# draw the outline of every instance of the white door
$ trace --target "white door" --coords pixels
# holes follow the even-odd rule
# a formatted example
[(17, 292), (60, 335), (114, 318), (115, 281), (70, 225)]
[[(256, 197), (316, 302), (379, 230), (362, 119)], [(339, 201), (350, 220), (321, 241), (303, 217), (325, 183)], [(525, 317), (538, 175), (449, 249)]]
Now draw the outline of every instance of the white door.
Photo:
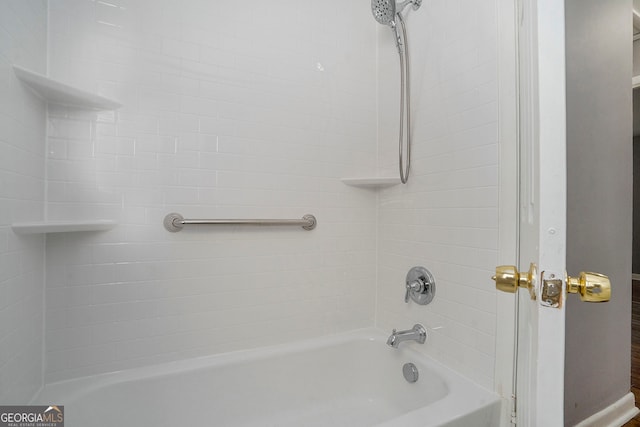
[[(520, 2), (520, 125), (520, 202), (519, 269), (526, 272), (532, 262), (537, 266), (532, 283), (536, 299), (532, 300), (528, 292), (519, 292), (519, 325), (518, 336), (516, 401), (518, 426), (562, 426), (564, 421), (565, 284), (566, 232), (566, 136), (564, 0), (525, 0)], [(560, 292), (557, 300), (544, 293)], [(549, 292), (542, 291), (545, 282), (551, 288)]]
[[(501, 426), (514, 422), (519, 426), (564, 426), (564, 372), (566, 276), (566, 136), (564, 0), (500, 0), (500, 74), (501, 106), (500, 110), (501, 178), (501, 211), (500, 262), (515, 265), (520, 272), (503, 269), (496, 273), (496, 282), (510, 292), (526, 287), (515, 294), (498, 294), (498, 337), (496, 360), (514, 363), (509, 366), (496, 366), (496, 387), (505, 397), (512, 396), (503, 415)], [(608, 283), (604, 277), (601, 282), (595, 283), (594, 300), (608, 300)], [(572, 292), (577, 292), (579, 283), (572, 279)], [(516, 112), (510, 113), (510, 104)]]
[[(511, 45), (501, 39), (501, 69), (513, 64), (514, 84), (512, 103), (516, 113), (511, 119), (506, 111), (501, 114), (502, 161), (513, 159), (514, 166), (503, 171), (502, 184), (503, 206), (502, 218), (507, 218), (509, 206), (515, 199), (517, 220), (507, 226), (514, 228), (513, 233), (506, 232), (501, 245), (505, 252), (514, 251), (513, 261), (508, 262), (503, 252), (500, 257), (510, 264), (515, 264), (524, 278), (532, 263), (530, 290), (521, 290), (514, 296), (509, 294), (499, 295), (498, 303), (504, 306), (497, 320), (514, 318), (513, 341), (505, 340), (501, 343), (502, 351), (497, 357), (508, 357), (510, 344), (513, 365), (504, 368), (502, 378), (497, 378), (512, 395), (502, 425), (514, 421), (519, 426), (562, 426), (564, 422), (564, 303), (564, 287), (566, 239), (566, 145), (564, 35), (564, 0), (505, 0), (501, 5), (502, 14), (501, 25), (511, 30), (515, 42)], [(560, 303), (546, 302), (541, 294), (542, 277), (556, 283)], [(518, 142), (513, 150), (507, 149), (510, 136)], [(511, 83), (503, 70), (502, 87)], [(511, 99), (503, 93), (500, 98), (503, 103)], [(510, 188), (510, 177), (516, 182)], [(509, 244), (506, 239), (513, 239), (515, 243)]]
[[(526, 289), (513, 293), (497, 293), (496, 390), (506, 398), (501, 423), (503, 427), (515, 422), (520, 426), (562, 426), (564, 421), (564, 303), (554, 307), (544, 306), (539, 291), (541, 271), (550, 280), (563, 280), (565, 268), (566, 151), (565, 134), (564, 0), (499, 0), (500, 148), (500, 242), (499, 263), (514, 264), (525, 278), (532, 262), (538, 267), (532, 273), (534, 301)], [(564, 286), (560, 286), (561, 297), (564, 297)], [(517, 291), (518, 283), (511, 283), (516, 286), (509, 291)]]

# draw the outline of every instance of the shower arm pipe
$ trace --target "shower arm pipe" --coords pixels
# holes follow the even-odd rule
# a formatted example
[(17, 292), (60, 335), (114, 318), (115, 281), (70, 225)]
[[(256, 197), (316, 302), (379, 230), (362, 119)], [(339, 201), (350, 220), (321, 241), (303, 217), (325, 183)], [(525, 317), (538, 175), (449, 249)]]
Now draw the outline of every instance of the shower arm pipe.
[(315, 216), (310, 214), (304, 215), (302, 219), (185, 219), (178, 213), (170, 213), (165, 216), (163, 223), (166, 230), (172, 232), (177, 232), (182, 230), (185, 225), (246, 225), (269, 226), (300, 226), (306, 230), (312, 230), (316, 227), (317, 223)]

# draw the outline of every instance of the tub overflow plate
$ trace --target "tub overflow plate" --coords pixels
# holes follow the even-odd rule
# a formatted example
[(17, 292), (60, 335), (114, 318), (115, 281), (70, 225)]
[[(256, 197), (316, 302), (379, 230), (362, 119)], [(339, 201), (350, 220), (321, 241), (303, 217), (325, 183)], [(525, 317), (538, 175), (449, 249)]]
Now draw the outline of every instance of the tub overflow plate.
[(403, 374), (406, 381), (410, 383), (414, 383), (418, 380), (419, 376), (419, 373), (417, 368), (414, 364), (409, 362), (410, 363), (405, 363), (403, 366)]

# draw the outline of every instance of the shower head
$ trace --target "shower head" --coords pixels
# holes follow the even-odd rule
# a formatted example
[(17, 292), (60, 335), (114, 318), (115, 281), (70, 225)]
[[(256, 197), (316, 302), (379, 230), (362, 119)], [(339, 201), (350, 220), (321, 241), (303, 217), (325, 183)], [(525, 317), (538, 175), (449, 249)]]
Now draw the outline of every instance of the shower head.
[(377, 22), (383, 25), (389, 25), (393, 27), (395, 26), (394, 20), (396, 12), (396, 5), (395, 0), (371, 0), (371, 7), (373, 15)]
[[(415, 11), (421, 6), (422, 0), (405, 0), (399, 3), (394, 0), (371, 0), (371, 7), (372, 13), (376, 21), (383, 25), (389, 26), (394, 34), (399, 57), (401, 82), (400, 87), (401, 98), (400, 107), (399, 150), (399, 165), (400, 179), (403, 184), (407, 182), (410, 168), (411, 134), (411, 125), (410, 112), (411, 108), (410, 95), (410, 77), (409, 48), (406, 27), (402, 12), (410, 3)], [(404, 142), (405, 116), (404, 112), (405, 108), (407, 109), (406, 116), (406, 145)], [(406, 162), (404, 161), (405, 155), (406, 150)], [(400, 26), (396, 25), (396, 19)]]
[(395, 0), (371, 0), (371, 7), (373, 15), (377, 22), (383, 25), (388, 25), (395, 28), (395, 16), (403, 11), (407, 5), (411, 4), (416, 11), (421, 6), (422, 0), (406, 0), (396, 5)]

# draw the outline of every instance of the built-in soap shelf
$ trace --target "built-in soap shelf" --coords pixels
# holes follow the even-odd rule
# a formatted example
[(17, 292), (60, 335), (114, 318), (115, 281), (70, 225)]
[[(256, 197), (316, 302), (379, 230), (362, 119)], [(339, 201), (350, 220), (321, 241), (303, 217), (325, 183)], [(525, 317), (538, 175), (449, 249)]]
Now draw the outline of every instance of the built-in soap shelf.
[(397, 185), (401, 183), (400, 177), (353, 177), (351, 178), (342, 178), (341, 180), (345, 185), (362, 188), (376, 189), (379, 188), (385, 188)]
[(27, 85), (49, 103), (91, 110), (114, 110), (123, 106), (118, 102), (86, 91), (55, 80), (43, 75), (16, 65), (13, 65), (14, 72), (17, 78)]
[(59, 233), (70, 232), (93, 231), (104, 231), (112, 229), (117, 225), (116, 221), (110, 220), (94, 220), (90, 221), (46, 221), (32, 222), (16, 223), (12, 224), (12, 229), (17, 234), (38, 234)]
[[(13, 69), (17, 78), (25, 84), (48, 103), (88, 110), (113, 110), (122, 107), (121, 103), (50, 78), (46, 76), (14, 64)], [(85, 220), (81, 221), (44, 221), (17, 223), (12, 224), (13, 231), (17, 234), (39, 234), (110, 230), (118, 224), (112, 220)]]

